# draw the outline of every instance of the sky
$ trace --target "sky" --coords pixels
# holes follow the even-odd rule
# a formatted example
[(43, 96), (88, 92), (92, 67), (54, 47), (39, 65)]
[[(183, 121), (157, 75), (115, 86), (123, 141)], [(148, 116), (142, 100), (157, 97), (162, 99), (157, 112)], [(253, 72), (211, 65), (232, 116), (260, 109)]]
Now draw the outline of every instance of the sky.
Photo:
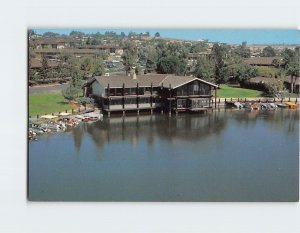
[(126, 35), (130, 32), (142, 33), (143, 32), (150, 32), (150, 35), (154, 35), (156, 32), (160, 32), (161, 37), (178, 39), (197, 40), (204, 40), (206, 39), (211, 42), (218, 42), (232, 44), (241, 44), (244, 40), (249, 44), (300, 44), (300, 30), (288, 29), (175, 29), (153, 28), (122, 28), (124, 29), (110, 28), (104, 29), (86, 28), (82, 29), (78, 28), (33, 28), (34, 31), (39, 34), (49, 31), (61, 34), (65, 34), (68, 35), (72, 30), (81, 31), (87, 33), (94, 33), (99, 32), (103, 34), (106, 31), (115, 31), (118, 35), (123, 31)]

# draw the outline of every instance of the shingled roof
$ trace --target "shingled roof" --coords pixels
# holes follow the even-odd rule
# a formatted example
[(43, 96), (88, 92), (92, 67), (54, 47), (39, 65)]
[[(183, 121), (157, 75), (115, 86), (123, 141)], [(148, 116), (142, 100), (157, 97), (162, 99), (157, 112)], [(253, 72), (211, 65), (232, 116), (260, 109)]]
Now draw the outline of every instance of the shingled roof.
[(218, 87), (218, 86), (214, 84), (200, 79), (195, 77), (189, 76), (177, 76), (170, 74), (148, 74), (144, 75), (137, 75), (136, 79), (134, 79), (130, 76), (121, 76), (117, 75), (113, 76), (97, 76), (96, 75), (95, 80), (100, 83), (100, 85), (106, 88), (109, 84), (110, 88), (122, 88), (124, 83), (125, 87), (136, 87), (138, 82), (140, 88), (141, 87), (150, 87), (152, 82), (153, 87), (163, 86), (169, 88), (173, 89), (183, 85), (190, 82), (194, 80), (198, 80), (209, 85), (214, 87)]
[[(30, 59), (30, 67), (33, 68), (41, 68), (42, 66), (42, 61), (37, 59)], [(57, 61), (48, 60), (48, 67), (54, 68), (58, 66), (59, 66), (59, 62)]]
[(278, 59), (280, 60), (283, 58), (277, 57), (250, 57), (252, 58), (248, 58), (244, 61), (247, 63), (251, 65), (262, 65), (269, 66), (273, 65), (273, 61), (274, 59)]

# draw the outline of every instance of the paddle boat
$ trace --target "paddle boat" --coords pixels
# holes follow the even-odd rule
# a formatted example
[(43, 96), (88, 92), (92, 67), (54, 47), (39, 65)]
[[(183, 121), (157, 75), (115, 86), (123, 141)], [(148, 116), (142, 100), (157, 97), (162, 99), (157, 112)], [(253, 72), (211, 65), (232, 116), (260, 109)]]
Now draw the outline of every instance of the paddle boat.
[(288, 108), (293, 109), (297, 109), (297, 104), (290, 102), (285, 103), (288, 105)]
[(279, 103), (278, 102), (277, 107), (282, 108), (288, 108), (288, 105), (285, 103)]

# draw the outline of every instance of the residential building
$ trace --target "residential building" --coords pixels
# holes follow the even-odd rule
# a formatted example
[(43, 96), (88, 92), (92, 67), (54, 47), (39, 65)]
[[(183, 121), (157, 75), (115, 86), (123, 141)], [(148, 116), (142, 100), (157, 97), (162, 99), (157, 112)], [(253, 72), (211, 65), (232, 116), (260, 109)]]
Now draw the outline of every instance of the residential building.
[(199, 111), (205, 111), (209, 108), (212, 108), (212, 90), (215, 90), (215, 98), (218, 85), (190, 76), (177, 76), (170, 74), (153, 74), (137, 75), (134, 73), (129, 76), (122, 76), (118, 75), (112, 76), (96, 76), (85, 85), (85, 95), (94, 98), (99, 105), (109, 116), (111, 112), (118, 112), (133, 111), (148, 110), (152, 111), (157, 110), (171, 112), (190, 111), (188, 112)]

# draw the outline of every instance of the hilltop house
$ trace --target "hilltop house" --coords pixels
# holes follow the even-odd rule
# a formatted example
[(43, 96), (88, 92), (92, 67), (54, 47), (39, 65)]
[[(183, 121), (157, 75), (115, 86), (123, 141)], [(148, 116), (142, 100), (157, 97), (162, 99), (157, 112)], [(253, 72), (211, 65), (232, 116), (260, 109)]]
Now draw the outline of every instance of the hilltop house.
[(107, 113), (121, 111), (123, 114), (127, 111), (137, 111), (138, 114), (140, 110), (158, 110), (171, 112), (190, 111), (204, 111), (211, 107), (212, 90), (215, 89), (215, 97), (216, 95), (217, 85), (191, 76), (178, 76), (167, 74), (153, 74), (139, 75), (133, 74), (129, 76), (121, 75), (109, 76), (97, 76), (95, 77), (85, 85), (85, 95), (94, 98), (101, 108)]

